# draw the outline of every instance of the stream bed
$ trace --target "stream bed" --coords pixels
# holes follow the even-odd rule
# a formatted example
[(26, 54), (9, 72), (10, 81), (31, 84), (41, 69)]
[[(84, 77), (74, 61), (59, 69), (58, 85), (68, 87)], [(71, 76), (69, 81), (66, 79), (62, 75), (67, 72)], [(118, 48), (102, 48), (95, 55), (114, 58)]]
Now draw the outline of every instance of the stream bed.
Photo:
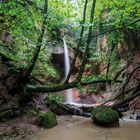
[(80, 117), (74, 116), (64, 116), (60, 118), (58, 118), (60, 124), (55, 127), (50, 129), (44, 129), (42, 128), (39, 132), (34, 135), (27, 138), (25, 139), (28, 140), (140, 140), (140, 131), (139, 133), (140, 127), (140, 121), (128, 120), (120, 120), (120, 125), (119, 127), (111, 128), (100, 127), (93, 124), (91, 119), (89, 118)]

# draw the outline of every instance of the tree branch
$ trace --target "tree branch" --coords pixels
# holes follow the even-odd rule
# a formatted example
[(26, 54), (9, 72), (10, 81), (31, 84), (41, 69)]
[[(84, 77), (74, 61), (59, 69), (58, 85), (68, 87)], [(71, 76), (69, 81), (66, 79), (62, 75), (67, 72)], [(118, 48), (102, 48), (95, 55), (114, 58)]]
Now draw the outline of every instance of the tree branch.
[(56, 85), (28, 85), (24, 88), (29, 92), (56, 92), (72, 88), (79, 86), (85, 86), (90, 84), (103, 83), (109, 83), (109, 84), (113, 82), (122, 82), (118, 80), (119, 81), (110, 80), (106, 79), (108, 80), (97, 80), (86, 82), (78, 82), (77, 80), (73, 82), (69, 83), (64, 83)]
[(111, 61), (111, 57), (113, 52), (115, 48), (115, 42), (114, 44), (112, 40), (112, 45), (109, 57), (108, 64), (107, 64), (106, 77), (107, 77), (109, 72)]
[[(97, 37), (98, 36), (112, 32), (114, 32), (120, 30), (124, 30), (131, 25), (135, 24), (136, 23), (140, 22), (140, 19), (138, 19), (130, 23), (125, 25), (118, 28), (113, 28), (105, 31), (92, 36), (91, 37), (92, 39)], [(81, 43), (81, 46), (87, 42), (85, 41)]]
[(118, 108), (127, 103), (131, 101), (135, 98), (139, 96), (140, 96), (140, 91), (137, 92), (133, 95), (127, 99), (119, 103), (113, 105), (112, 108)]
[[(120, 94), (119, 94), (112, 99), (106, 101), (102, 104), (105, 104), (109, 102), (113, 101), (119, 98), (122, 94), (121, 92)], [(125, 90), (125, 94), (130, 92), (134, 90), (134, 88), (130, 89), (126, 91)]]
[[(81, 64), (80, 69), (78, 73), (77, 79), (78, 81), (81, 80), (83, 72), (84, 72), (84, 67), (85, 69), (86, 62), (89, 56), (89, 47), (91, 42), (92, 30), (93, 26), (89, 26), (89, 30), (87, 40), (86, 47), (84, 55), (83, 60)], [(94, 19), (94, 14), (96, 2), (96, 0), (93, 0), (91, 11), (90, 20), (90, 24), (92, 24)]]
[(36, 49), (34, 53), (34, 55), (30, 63), (27, 67), (26, 70), (24, 70), (21, 76), (21, 78), (26, 77), (28, 77), (32, 71), (35, 65), (37, 58), (38, 60), (38, 55), (39, 55), (42, 44), (44, 34), (45, 30), (45, 26), (47, 17), (48, 5), (48, 0), (45, 0), (44, 9), (44, 14), (43, 21), (41, 29), (41, 32), (38, 38), (38, 43), (37, 41)]
[(85, 25), (86, 16), (86, 12), (88, 0), (85, 0), (84, 8), (83, 15), (82, 28), (81, 29), (80, 38), (76, 49), (74, 58), (71, 64), (70, 70), (67, 77), (65, 81), (65, 83), (68, 83), (69, 80), (73, 70), (76, 60), (77, 57), (79, 53), (80, 44), (81, 44), (84, 31), (85, 27), (84, 23)]
[(140, 68), (140, 65), (138, 65), (131, 73), (127, 80), (126, 81), (124, 85), (122, 91), (122, 95), (125, 91), (125, 89), (131, 78), (135, 72), (136, 71)]

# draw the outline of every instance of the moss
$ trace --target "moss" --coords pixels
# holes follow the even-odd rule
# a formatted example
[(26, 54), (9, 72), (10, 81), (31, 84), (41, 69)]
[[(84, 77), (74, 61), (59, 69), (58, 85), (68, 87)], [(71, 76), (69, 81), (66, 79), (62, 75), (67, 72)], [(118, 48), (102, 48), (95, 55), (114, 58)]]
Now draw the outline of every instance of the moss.
[(96, 123), (100, 125), (109, 125), (114, 124), (119, 122), (119, 115), (117, 111), (113, 110), (110, 108), (106, 106), (102, 105), (100, 106), (99, 106), (92, 110), (92, 120)]
[(41, 112), (38, 117), (39, 125), (44, 127), (49, 128), (56, 126), (58, 123), (56, 117), (56, 115), (54, 113), (50, 112)]
[(64, 109), (58, 104), (51, 104), (50, 106), (50, 110), (57, 115), (63, 115), (64, 113)]
[(17, 116), (20, 112), (18, 109), (10, 109), (5, 111), (4, 111), (0, 113), (0, 122), (3, 122), (8, 121), (8, 120), (13, 118)]
[(46, 97), (45, 100), (46, 105), (49, 106), (50, 110), (57, 115), (63, 115), (64, 113), (64, 109), (61, 105), (62, 102), (63, 104), (64, 100), (62, 96), (55, 95), (51, 94), (53, 95), (50, 94), (50, 96)]

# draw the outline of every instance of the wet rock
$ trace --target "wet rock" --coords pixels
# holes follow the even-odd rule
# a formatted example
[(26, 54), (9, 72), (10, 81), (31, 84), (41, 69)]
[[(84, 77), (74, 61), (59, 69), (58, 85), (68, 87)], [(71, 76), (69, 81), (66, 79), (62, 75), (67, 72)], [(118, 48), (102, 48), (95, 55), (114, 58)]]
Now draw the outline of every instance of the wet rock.
[(51, 128), (57, 125), (58, 123), (56, 117), (56, 115), (54, 113), (50, 112), (41, 112), (38, 117), (38, 121), (40, 126), (42, 126), (46, 128)]
[(136, 120), (137, 115), (135, 114), (131, 114), (133, 115), (130, 115), (129, 119)]
[(140, 120), (140, 114), (138, 114), (136, 118), (136, 120)]
[(134, 113), (130, 115), (129, 119), (136, 120), (140, 120), (140, 114), (138, 114)]
[(117, 111), (113, 110), (110, 108), (106, 106), (102, 105), (100, 106), (99, 106), (92, 110), (92, 118), (93, 122), (99, 125), (106, 126), (115, 126), (119, 124), (119, 115)]

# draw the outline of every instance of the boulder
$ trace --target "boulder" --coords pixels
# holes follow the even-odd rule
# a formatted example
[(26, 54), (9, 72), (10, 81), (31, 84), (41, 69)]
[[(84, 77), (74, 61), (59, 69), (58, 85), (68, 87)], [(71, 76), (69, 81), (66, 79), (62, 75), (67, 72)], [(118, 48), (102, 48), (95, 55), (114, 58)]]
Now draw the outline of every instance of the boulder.
[(113, 110), (109, 107), (102, 105), (99, 106), (92, 110), (92, 118), (93, 122), (99, 125), (106, 126), (111, 126), (109, 125), (114, 126), (115, 126), (119, 124), (119, 115), (117, 111)]
[(50, 112), (41, 112), (38, 117), (38, 122), (40, 126), (47, 128), (51, 128), (57, 125), (58, 123), (56, 117), (56, 115), (54, 113)]

